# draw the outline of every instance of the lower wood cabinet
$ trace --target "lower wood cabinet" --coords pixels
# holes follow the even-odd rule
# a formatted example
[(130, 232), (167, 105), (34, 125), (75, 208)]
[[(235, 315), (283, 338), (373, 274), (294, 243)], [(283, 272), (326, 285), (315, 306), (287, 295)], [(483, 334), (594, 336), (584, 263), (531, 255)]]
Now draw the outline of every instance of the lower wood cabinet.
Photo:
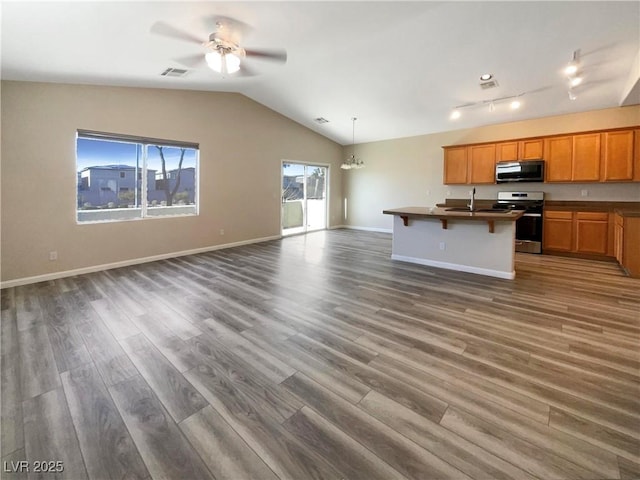
[(576, 239), (575, 244), (576, 252), (603, 255), (607, 255), (609, 221), (607, 212), (575, 212), (575, 225)]
[(623, 216), (616, 213), (614, 223), (614, 227), (615, 231), (614, 236), (614, 250), (616, 259), (629, 275), (636, 278), (640, 277), (640, 217), (636, 216)]
[(605, 256), (608, 252), (609, 214), (605, 212), (580, 212), (556, 210), (549, 210), (544, 212), (543, 237), (543, 249), (547, 251), (568, 252)]
[(545, 211), (543, 222), (543, 250), (549, 250), (564, 251), (568, 252), (573, 250), (573, 212), (569, 211)]

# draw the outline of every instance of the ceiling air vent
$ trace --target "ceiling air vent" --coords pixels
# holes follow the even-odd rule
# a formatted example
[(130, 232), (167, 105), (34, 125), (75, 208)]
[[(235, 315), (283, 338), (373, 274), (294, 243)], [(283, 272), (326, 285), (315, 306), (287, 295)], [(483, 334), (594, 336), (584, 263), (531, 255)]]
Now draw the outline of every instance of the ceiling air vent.
[(173, 68), (168, 68), (160, 74), (162, 75), (160, 76), (175, 77), (180, 77), (185, 76), (188, 72), (189, 71), (185, 69)]
[(328, 123), (330, 121), (323, 117), (318, 117), (313, 120), (317, 123), (320, 124)]
[(494, 88), (498, 86), (498, 82), (495, 80), (491, 80), (489, 81), (488, 81), (480, 83), (480, 87), (484, 90)]

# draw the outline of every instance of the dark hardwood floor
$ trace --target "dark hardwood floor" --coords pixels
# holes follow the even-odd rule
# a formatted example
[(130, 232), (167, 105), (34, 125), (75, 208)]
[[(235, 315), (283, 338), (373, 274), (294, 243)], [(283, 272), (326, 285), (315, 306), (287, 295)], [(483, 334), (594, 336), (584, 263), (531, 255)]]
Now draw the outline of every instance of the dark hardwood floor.
[[(514, 282), (390, 261), (390, 234), (335, 230), (2, 290), (1, 427), (2, 478), (135, 479), (439, 479), (639, 479), (640, 471), (640, 281), (624, 277), (615, 264), (545, 256), (518, 254)], [(63, 462), (63, 473), (42, 474), (35, 471), (39, 461)]]

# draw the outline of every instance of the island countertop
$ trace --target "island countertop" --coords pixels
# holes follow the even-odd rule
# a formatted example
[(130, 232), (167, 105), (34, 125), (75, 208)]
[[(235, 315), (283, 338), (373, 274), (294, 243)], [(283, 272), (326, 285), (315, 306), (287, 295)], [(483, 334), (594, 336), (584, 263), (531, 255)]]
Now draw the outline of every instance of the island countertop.
[(387, 214), (410, 217), (434, 218), (439, 219), (481, 220), (486, 221), (492, 220), (495, 221), (515, 221), (524, 215), (524, 211), (520, 210), (511, 210), (507, 212), (483, 211), (465, 212), (453, 211), (440, 207), (426, 207), (410, 206), (406, 207), (396, 208), (383, 210), (382, 214)]

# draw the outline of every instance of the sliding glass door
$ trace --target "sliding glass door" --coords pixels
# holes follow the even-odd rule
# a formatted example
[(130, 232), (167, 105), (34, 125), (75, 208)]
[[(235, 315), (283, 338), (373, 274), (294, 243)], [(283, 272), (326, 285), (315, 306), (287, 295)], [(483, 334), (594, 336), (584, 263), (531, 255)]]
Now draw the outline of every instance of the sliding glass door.
[(287, 235), (323, 229), (327, 228), (327, 189), (328, 167), (319, 165), (289, 163), (283, 161), (282, 168), (282, 234)]

